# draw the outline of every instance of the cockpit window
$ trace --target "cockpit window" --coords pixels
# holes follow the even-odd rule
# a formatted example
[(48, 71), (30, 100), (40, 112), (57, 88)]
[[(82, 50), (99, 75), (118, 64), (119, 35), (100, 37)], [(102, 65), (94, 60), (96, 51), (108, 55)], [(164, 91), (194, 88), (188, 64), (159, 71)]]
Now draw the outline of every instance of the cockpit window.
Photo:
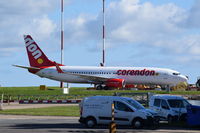
[(173, 73), (173, 75), (180, 75), (180, 73)]

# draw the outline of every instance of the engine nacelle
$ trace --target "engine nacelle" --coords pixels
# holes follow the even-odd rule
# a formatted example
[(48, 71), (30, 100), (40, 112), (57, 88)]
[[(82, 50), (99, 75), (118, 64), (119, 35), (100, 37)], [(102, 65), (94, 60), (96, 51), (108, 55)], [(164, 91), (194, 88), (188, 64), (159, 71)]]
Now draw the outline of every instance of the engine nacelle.
[(127, 84), (126, 83), (125, 88), (134, 88), (137, 87), (133, 84)]
[(125, 84), (124, 79), (111, 79), (107, 80), (107, 81), (105, 85), (109, 87), (123, 88), (125, 87)]

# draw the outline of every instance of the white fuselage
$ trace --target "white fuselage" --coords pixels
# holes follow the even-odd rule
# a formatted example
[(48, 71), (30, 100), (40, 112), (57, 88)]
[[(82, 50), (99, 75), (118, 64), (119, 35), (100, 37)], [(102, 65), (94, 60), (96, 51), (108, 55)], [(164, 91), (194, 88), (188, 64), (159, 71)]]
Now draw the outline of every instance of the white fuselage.
[[(83, 75), (94, 76), (113, 79), (124, 79), (126, 85), (127, 84), (133, 84), (162, 85), (167, 85), (172, 86), (176, 85), (181, 82), (187, 82), (187, 77), (183, 75), (182, 76), (179, 72), (169, 69), (160, 68), (140, 67), (95, 67), (89, 66), (85, 67), (77, 66), (60, 66), (60, 67), (65, 73), (58, 73), (56, 69), (56, 67), (50, 67), (43, 69), (42, 69), (36, 73), (36, 75), (50, 79), (60, 81), (72, 83), (82, 83), (97, 84), (101, 84), (100, 82), (83, 78), (77, 75)], [(73, 73), (71, 74), (66, 74), (68, 73)]]

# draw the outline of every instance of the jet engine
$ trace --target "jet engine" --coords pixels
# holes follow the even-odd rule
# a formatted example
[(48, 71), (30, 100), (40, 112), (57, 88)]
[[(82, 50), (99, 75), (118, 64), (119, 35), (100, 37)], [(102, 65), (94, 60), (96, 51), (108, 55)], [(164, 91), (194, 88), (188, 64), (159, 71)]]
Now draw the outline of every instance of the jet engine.
[(107, 81), (105, 85), (109, 87), (120, 88), (124, 88), (125, 86), (125, 84), (124, 79), (111, 79), (107, 80)]

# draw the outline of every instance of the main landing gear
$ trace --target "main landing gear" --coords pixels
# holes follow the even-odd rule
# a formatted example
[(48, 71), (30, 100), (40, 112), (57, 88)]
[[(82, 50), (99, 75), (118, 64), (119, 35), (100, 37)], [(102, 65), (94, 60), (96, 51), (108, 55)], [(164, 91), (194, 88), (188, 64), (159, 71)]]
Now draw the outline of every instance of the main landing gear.
[(96, 88), (96, 90), (109, 90), (111, 88), (107, 86), (97, 85)]

